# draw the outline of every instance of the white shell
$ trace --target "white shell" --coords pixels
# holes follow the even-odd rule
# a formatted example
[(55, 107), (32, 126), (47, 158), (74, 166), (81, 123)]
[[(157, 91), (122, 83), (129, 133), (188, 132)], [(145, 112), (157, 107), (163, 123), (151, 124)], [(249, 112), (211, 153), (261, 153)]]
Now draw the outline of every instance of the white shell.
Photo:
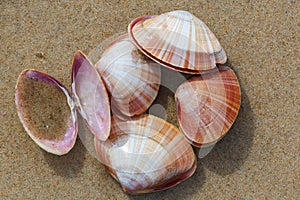
[(162, 65), (175, 70), (188, 73), (198, 74), (216, 67), (216, 63), (225, 63), (227, 59), (226, 54), (224, 50), (215, 36), (205, 24), (199, 19), (187, 11), (178, 10), (155, 16), (148, 16), (140, 17), (132, 21), (128, 28), (132, 40), (141, 51), (150, 58), (154, 60)]
[(113, 113), (119, 116), (125, 115), (126, 116), (131, 116), (138, 115), (146, 111), (157, 95), (160, 83), (161, 74), (159, 65), (153, 62), (143, 55), (141, 53), (133, 44), (127, 35), (123, 35), (110, 44), (96, 65), (97, 70), (101, 75), (105, 83), (111, 99), (111, 105)]
[(123, 121), (113, 117), (112, 124), (111, 134), (107, 141), (103, 142), (95, 139), (96, 151), (100, 162), (104, 164), (115, 179), (119, 181), (125, 191), (131, 193), (143, 193), (165, 189), (178, 184), (189, 177), (194, 173), (196, 166), (196, 162), (195, 155), (192, 148), (185, 139), (178, 129), (172, 125), (161, 119), (151, 115), (142, 115), (129, 121)]

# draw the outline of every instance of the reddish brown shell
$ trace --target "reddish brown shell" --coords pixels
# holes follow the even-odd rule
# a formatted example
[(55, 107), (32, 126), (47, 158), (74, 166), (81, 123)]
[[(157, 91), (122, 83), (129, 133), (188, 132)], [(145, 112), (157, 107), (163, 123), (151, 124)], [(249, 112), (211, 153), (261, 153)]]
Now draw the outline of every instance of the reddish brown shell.
[(121, 118), (130, 117), (144, 113), (153, 102), (158, 92), (159, 88), (161, 75), (160, 66), (142, 54), (134, 45), (127, 34), (119, 37), (115, 40), (111, 42), (96, 65), (97, 70), (101, 75), (110, 95), (112, 112)]
[(46, 151), (58, 155), (62, 155), (67, 153), (71, 150), (75, 143), (77, 135), (77, 117), (73, 102), (66, 88), (58, 81), (54, 78), (48, 75), (38, 71), (30, 69), (22, 71), (17, 81), (15, 99), (18, 115), (23, 126), (28, 134), (34, 141), (37, 144)]
[(234, 73), (230, 68), (225, 68), (216, 73), (211, 73), (193, 77), (179, 87), (176, 92), (175, 97), (177, 104), (177, 115), (180, 128), (190, 142), (194, 145), (198, 147), (210, 145), (215, 143), (223, 137), (233, 124), (237, 116), (240, 107), (241, 99), (240, 87), (237, 78)]
[(178, 184), (188, 178), (194, 173), (196, 166), (196, 159), (192, 148), (176, 127), (161, 119), (151, 115), (142, 115), (127, 121), (123, 121), (113, 116), (111, 134), (107, 141), (103, 142), (95, 139), (95, 146), (99, 161), (105, 165), (110, 173), (122, 186), (125, 191), (129, 193), (146, 193), (166, 189)]
[(225, 63), (227, 59), (226, 53), (215, 36), (205, 24), (199, 19), (187, 11), (178, 10), (155, 16), (145, 16), (137, 18), (130, 23), (128, 30), (132, 40), (139, 49), (146, 55), (163, 66), (182, 72), (194, 74), (198, 74), (215, 68), (217, 63)]

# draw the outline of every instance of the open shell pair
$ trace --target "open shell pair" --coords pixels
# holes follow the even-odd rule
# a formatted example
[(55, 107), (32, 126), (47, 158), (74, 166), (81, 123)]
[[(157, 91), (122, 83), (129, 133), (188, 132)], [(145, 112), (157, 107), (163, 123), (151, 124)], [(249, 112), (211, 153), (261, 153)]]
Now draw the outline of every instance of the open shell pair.
[(21, 122), (29, 135), (41, 148), (48, 152), (59, 155), (66, 154), (71, 150), (75, 143), (77, 135), (77, 117), (75, 107), (84, 119), (93, 134), (100, 140), (106, 140), (110, 132), (110, 113), (109, 102), (106, 90), (100, 77), (95, 70), (84, 54), (78, 51), (74, 57), (72, 73), (72, 96), (68, 91), (59, 81), (47, 74), (31, 69), (24, 70), (20, 75), (17, 82), (15, 95), (18, 114)]

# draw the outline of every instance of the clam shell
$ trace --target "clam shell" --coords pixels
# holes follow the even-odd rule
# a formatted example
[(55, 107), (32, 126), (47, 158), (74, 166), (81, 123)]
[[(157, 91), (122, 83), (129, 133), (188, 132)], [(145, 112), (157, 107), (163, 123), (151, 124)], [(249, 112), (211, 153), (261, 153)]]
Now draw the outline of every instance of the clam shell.
[(175, 98), (177, 105), (177, 116), (181, 131), (185, 134), (186, 137), (193, 145), (198, 147), (203, 146), (208, 146), (214, 144), (223, 137), (233, 124), (237, 116), (240, 107), (241, 99), (240, 87), (237, 78), (234, 73), (230, 68), (227, 67), (221, 70), (217, 73), (211, 73), (192, 77), (186, 82), (179, 86), (175, 94)]
[(79, 112), (84, 119), (88, 127), (95, 136), (97, 138), (104, 141), (108, 138), (110, 131), (110, 106), (108, 97), (106, 89), (102, 80), (98, 73), (86, 56), (82, 52), (78, 51), (74, 55), (72, 74), (72, 89), (75, 102)]
[(145, 114), (134, 118), (128, 121), (123, 121), (113, 116), (111, 134), (107, 141), (103, 142), (95, 139), (95, 146), (99, 161), (103, 163), (114, 178), (121, 184), (125, 192), (132, 193), (144, 193), (166, 189), (178, 184), (189, 177), (194, 173), (196, 166), (196, 159), (192, 148), (176, 127), (157, 117)]
[(109, 45), (99, 61), (97, 62), (96, 67), (98, 71), (101, 75), (105, 83), (111, 99), (111, 105), (113, 113), (123, 118), (130, 116), (138, 115), (146, 111), (154, 100), (158, 92), (161, 77), (160, 66), (143, 55), (134, 45), (131, 41), (128, 35), (123, 35), (115, 40)]
[(19, 118), (23, 126), (28, 134), (41, 148), (50, 153), (58, 155), (62, 155), (67, 153), (71, 150), (75, 143), (77, 135), (77, 117), (73, 102), (66, 88), (58, 81), (54, 78), (48, 75), (38, 71), (30, 69), (27, 69), (22, 72), (18, 78), (15, 92), (15, 101)]
[(216, 67), (216, 63), (225, 63), (227, 59), (226, 53), (215, 36), (207, 26), (199, 19), (187, 11), (177, 10), (154, 16), (145, 16), (137, 18), (130, 23), (128, 30), (133, 42), (145, 55), (162, 65), (169, 68), (182, 72), (194, 74), (198, 74)]

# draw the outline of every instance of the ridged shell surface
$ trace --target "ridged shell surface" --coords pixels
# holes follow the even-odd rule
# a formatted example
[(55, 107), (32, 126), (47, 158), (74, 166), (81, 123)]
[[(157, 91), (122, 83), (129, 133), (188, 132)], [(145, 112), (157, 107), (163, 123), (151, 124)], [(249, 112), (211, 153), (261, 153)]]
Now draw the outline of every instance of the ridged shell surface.
[(227, 59), (226, 53), (215, 36), (207, 26), (199, 19), (187, 11), (178, 10), (155, 16), (146, 16), (138, 18), (132, 21), (128, 28), (130, 36), (139, 49), (145, 53), (148, 57), (165, 66), (175, 70), (187, 73), (198, 74), (216, 67), (216, 63), (225, 63)]
[(196, 162), (195, 155), (191, 146), (177, 128), (165, 121), (157, 117), (150, 115), (142, 115), (128, 121), (123, 121), (113, 117), (112, 124), (111, 134), (107, 141), (103, 142), (95, 139), (96, 151), (98, 155), (98, 159), (105, 165), (111, 174), (122, 186), (125, 191), (129, 193), (144, 193), (166, 189), (178, 184), (189, 177), (194, 173), (196, 166)]
[(181, 131), (185, 134), (186, 138), (194, 145), (198, 147), (211, 145), (215, 143), (223, 137), (233, 124), (237, 116), (240, 107), (241, 99), (240, 87), (237, 78), (232, 70), (226, 67), (225, 69), (221, 69), (217, 72), (207, 74), (193, 77), (178, 87), (175, 95), (175, 99), (177, 104), (177, 116)]
[(131, 41), (128, 35), (123, 35), (114, 41), (109, 45), (99, 61), (97, 62), (96, 67), (98, 71), (101, 75), (105, 83), (111, 99), (111, 105), (113, 113), (119, 116), (131, 116), (138, 115), (146, 111), (154, 100), (158, 92), (161, 77), (160, 66), (143, 55), (135, 46)]

